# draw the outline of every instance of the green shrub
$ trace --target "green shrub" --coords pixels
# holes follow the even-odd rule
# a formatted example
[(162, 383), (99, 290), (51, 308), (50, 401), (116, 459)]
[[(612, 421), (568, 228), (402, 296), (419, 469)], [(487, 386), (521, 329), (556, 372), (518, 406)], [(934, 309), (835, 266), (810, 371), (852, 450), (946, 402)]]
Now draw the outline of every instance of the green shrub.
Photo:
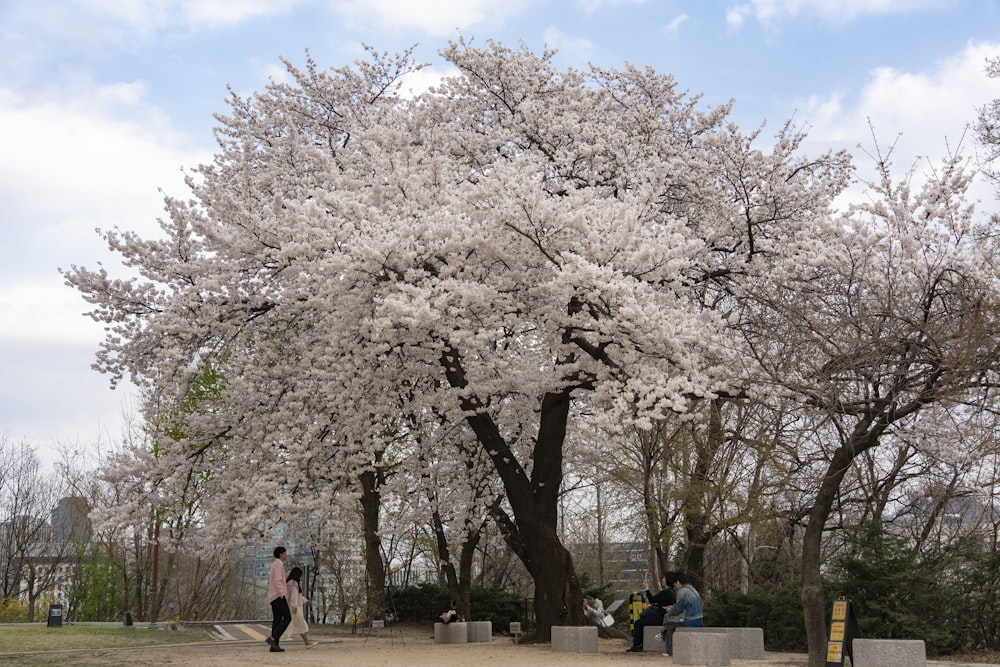
[(0, 601), (0, 623), (15, 623), (26, 622), (28, 619), (28, 606), (22, 602), (17, 598), (8, 597)]
[(704, 612), (706, 625), (722, 627), (762, 627), (765, 644), (772, 650), (802, 649), (807, 645), (800, 592), (801, 588), (797, 582), (790, 582), (772, 594), (757, 592), (747, 594), (728, 592), (714, 593)]
[[(434, 622), (441, 613), (450, 607), (450, 593), (446, 586), (425, 583), (414, 586), (390, 589), (391, 602), (387, 599), (387, 605), (394, 608), (399, 620), (405, 622)], [(525, 614), (525, 598), (493, 587), (489, 588), (473, 588), (471, 592), (471, 616), (468, 620), (491, 620), (497, 629), (506, 628), (510, 621), (523, 621)]]

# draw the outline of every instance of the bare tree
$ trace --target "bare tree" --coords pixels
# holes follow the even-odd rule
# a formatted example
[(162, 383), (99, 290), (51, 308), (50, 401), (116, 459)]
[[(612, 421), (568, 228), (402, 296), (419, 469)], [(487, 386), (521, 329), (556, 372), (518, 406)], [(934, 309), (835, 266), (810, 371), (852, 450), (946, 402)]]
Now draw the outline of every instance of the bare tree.
[(23, 597), (27, 600), (29, 622), (35, 619), (37, 603), (40, 597), (56, 588), (66, 578), (65, 567), (75, 553), (74, 541), (58, 526), (56, 531), (49, 520), (61, 496), (61, 489), (53, 477), (45, 472), (33, 449), (26, 442), (12, 443), (7, 436), (0, 436), (0, 585), (3, 599)]
[[(813, 425), (819, 457), (803, 543), (803, 597), (811, 667), (820, 667), (824, 663), (825, 629), (824, 595), (820, 578), (823, 540), (843, 483), (857, 458), (902, 429), (939, 428), (940, 424), (920, 418), (931, 405), (961, 403), (981, 406), (989, 400), (1000, 362), (1000, 323), (995, 279), (973, 232), (972, 207), (963, 200), (970, 178), (958, 158), (949, 159), (918, 193), (890, 181), (888, 159), (881, 160), (882, 182), (872, 185), (876, 200), (835, 219), (825, 228), (820, 252), (786, 268), (783, 284), (760, 285), (753, 302), (761, 308), (749, 318), (757, 318), (756, 339), (749, 340), (764, 383), (775, 385), (801, 398), (801, 419)], [(934, 446), (935, 440), (927, 437), (923, 446)]]

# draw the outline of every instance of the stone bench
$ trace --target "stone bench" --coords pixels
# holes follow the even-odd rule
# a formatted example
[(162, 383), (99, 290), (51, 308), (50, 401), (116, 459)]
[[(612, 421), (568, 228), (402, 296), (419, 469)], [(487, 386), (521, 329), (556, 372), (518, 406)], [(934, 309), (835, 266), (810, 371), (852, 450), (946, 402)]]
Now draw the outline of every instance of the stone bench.
[(870, 639), (854, 638), (852, 644), (852, 666), (857, 667), (926, 667), (926, 652), (924, 640), (902, 640)]
[(454, 622), (446, 624), (437, 621), (434, 626), (434, 639), (435, 643), (468, 643), (468, 623), (464, 622)]
[(662, 639), (656, 639), (655, 635), (661, 632), (661, 626), (657, 625), (643, 627), (643, 653), (648, 652), (663, 653), (665, 645)]
[(469, 643), (482, 642), (490, 642), (492, 639), (492, 621), (473, 621), (466, 623), (467, 627), (467, 640)]
[(742, 659), (759, 660), (764, 658), (764, 641), (762, 628), (740, 627), (679, 627), (675, 633), (675, 639), (678, 632), (712, 632), (716, 633), (725, 632), (730, 638), (730, 657), (736, 659)]
[(558, 652), (598, 653), (598, 630), (596, 626), (551, 626), (551, 650)]
[(711, 667), (722, 667), (730, 665), (730, 635), (724, 632), (675, 632), (673, 639), (673, 665), (697, 665)]

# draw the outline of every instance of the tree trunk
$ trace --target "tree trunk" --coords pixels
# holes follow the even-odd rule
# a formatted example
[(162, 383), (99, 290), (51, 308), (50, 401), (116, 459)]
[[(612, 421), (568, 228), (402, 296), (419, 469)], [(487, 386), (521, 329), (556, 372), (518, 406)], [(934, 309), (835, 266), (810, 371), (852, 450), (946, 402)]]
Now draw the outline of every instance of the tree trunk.
[(464, 607), (460, 614), (469, 621), (473, 620), (471, 612), (472, 567), (477, 547), (480, 541), (482, 530), (481, 526), (480, 529), (469, 533), (466, 540), (462, 543), (459, 562), (458, 590), (460, 597), (460, 604)]
[(654, 472), (656, 465), (660, 462), (663, 449), (662, 444), (662, 428), (658, 424), (653, 431), (635, 431), (640, 449), (640, 460), (642, 479), (642, 498), (647, 544), (649, 548), (647, 556), (647, 568), (646, 579), (659, 581), (659, 574), (669, 569), (668, 557), (662, 548), (664, 533), (664, 528), (659, 509), (661, 501), (654, 489)]
[(450, 548), (445, 535), (443, 523), (439, 512), (435, 510), (432, 515), (432, 524), (434, 529), (438, 552), (438, 556), (441, 564), (440, 570), (444, 577), (449, 590), (451, 603), (460, 616), (468, 620), (472, 620), (471, 605), (472, 566), (476, 550), (482, 534), (482, 527), (475, 531), (470, 531), (461, 545), (459, 557), (459, 566), (457, 571), (450, 557)]
[(379, 477), (376, 470), (367, 470), (360, 475), (362, 494), (361, 498), (366, 566), (368, 581), (366, 609), (368, 620), (385, 618), (385, 565), (382, 558), (380, 538), (379, 534), (380, 492), (378, 486)]
[(689, 580), (695, 587), (704, 590), (705, 583), (704, 570), (705, 554), (709, 543), (717, 533), (717, 528), (712, 525), (706, 508), (709, 504), (708, 496), (712, 488), (711, 470), (714, 459), (723, 446), (725, 438), (722, 422), (721, 399), (715, 399), (707, 403), (708, 415), (708, 427), (704, 443), (699, 443), (698, 435), (692, 434), (695, 458), (682, 502), (682, 510), (687, 541), (683, 563), (683, 569)]
[[(558, 500), (562, 484), (562, 459), (572, 388), (546, 393), (541, 400), (538, 431), (532, 455), (533, 466), (530, 479), (504, 438), (487, 405), (474, 395), (463, 393), (458, 400), (479, 443), (490, 458), (502, 481), (513, 513), (513, 521), (499, 522), (506, 541), (521, 559), (534, 581), (534, 601), (537, 627), (536, 638), (541, 641), (551, 640), (551, 625), (563, 624), (582, 625), (585, 621), (582, 608), (583, 596), (570, 553), (562, 544), (558, 535)], [(466, 389), (468, 385), (460, 353), (453, 349), (446, 349), (440, 358), (449, 384), (456, 389)], [(494, 517), (502, 514), (494, 506)]]
[[(802, 552), (802, 572), (803, 584), (801, 596), (809, 655), (808, 667), (825, 667), (827, 638), (826, 621), (826, 604), (821, 577), (822, 555), (822, 541), (826, 522), (829, 517), (842, 481), (854, 458), (877, 442), (877, 435), (865, 432), (861, 438), (852, 437), (834, 453), (812, 507), (809, 512), (809, 520), (804, 534)], [(864, 429), (860, 424), (854, 434), (863, 433)]]

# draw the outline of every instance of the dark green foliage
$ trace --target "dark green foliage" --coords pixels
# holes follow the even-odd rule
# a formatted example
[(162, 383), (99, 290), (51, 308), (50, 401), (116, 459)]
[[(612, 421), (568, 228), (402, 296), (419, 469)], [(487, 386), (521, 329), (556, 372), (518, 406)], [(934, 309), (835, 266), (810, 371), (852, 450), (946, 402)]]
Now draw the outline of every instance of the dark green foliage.
[(960, 569), (958, 576), (958, 591), (960, 608), (955, 612), (962, 615), (964, 631), (964, 647), (975, 649), (1000, 649), (1000, 554), (984, 551), (978, 548), (971, 548), (969, 552), (970, 562), (968, 566)]
[(391, 587), (387, 599), (387, 606), (393, 606), (400, 621), (413, 622), (432, 622), (437, 620), (438, 615), (450, 608), (450, 593), (446, 586), (424, 583), (415, 586), (403, 587)]
[(806, 641), (800, 592), (801, 586), (797, 581), (786, 584), (773, 594), (756, 591), (749, 594), (726, 592), (715, 593), (704, 609), (705, 622), (706, 626), (729, 627), (759, 627), (763, 628), (765, 645), (771, 650), (800, 650), (805, 648)]
[(880, 525), (865, 527), (848, 536), (848, 551), (836, 560), (834, 569), (825, 587), (831, 600), (842, 597), (851, 601), (862, 635), (869, 638), (923, 639), (930, 654), (950, 652), (962, 647), (962, 627), (967, 621), (959, 611), (962, 597), (952, 576), (956, 563), (952, 552), (918, 554), (905, 540), (888, 535)]
[(511, 621), (519, 621), (524, 622), (526, 618), (526, 599), (522, 596), (508, 592), (496, 587), (488, 588), (473, 588), (471, 594), (472, 620), (491, 620), (495, 629), (506, 631)]
[[(850, 601), (862, 635), (866, 638), (923, 639), (929, 655), (946, 655), (955, 651), (1000, 648), (1000, 555), (971, 539), (956, 539), (940, 547), (918, 552), (909, 539), (891, 536), (883, 526), (876, 525), (845, 532), (842, 555), (832, 561), (830, 571), (824, 579), (828, 622), (834, 600), (842, 597)], [(754, 588), (749, 595), (716, 590), (705, 605), (705, 625), (759, 627), (764, 629), (765, 643), (770, 650), (804, 649), (806, 645), (802, 612), (800, 583), (792, 579), (775, 588), (776, 580), (769, 579), (769, 589)]]
[[(438, 620), (438, 615), (450, 608), (450, 594), (446, 586), (427, 583), (403, 588), (394, 588), (390, 590), (392, 603), (401, 622), (423, 622), (432, 623)], [(471, 592), (471, 621), (484, 620), (491, 620), (496, 630), (506, 629), (510, 621), (523, 621), (525, 616), (525, 598), (496, 588), (473, 588)]]

